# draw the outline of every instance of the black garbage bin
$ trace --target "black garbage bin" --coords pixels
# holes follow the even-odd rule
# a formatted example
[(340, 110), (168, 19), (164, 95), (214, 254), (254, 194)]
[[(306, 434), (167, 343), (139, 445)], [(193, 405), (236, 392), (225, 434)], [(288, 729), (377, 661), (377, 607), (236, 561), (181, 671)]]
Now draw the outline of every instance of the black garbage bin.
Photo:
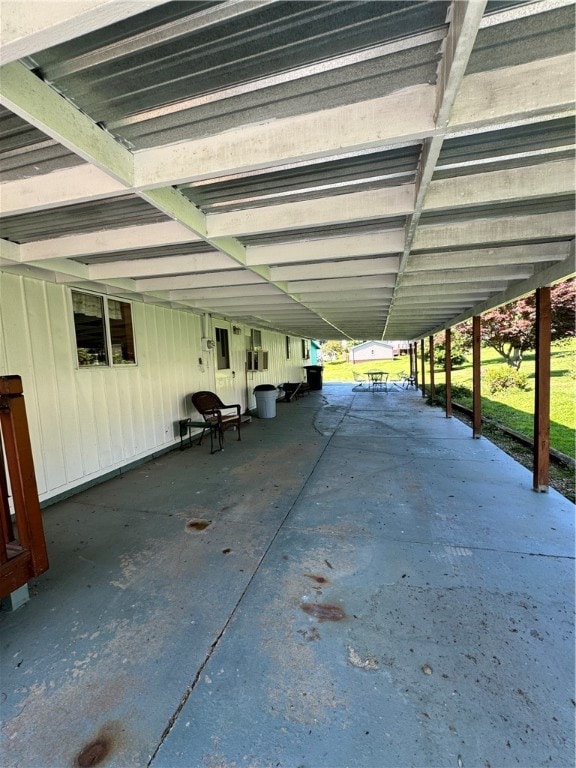
[(322, 376), (323, 366), (319, 365), (309, 365), (305, 367), (307, 375), (307, 382), (311, 390), (322, 390)]

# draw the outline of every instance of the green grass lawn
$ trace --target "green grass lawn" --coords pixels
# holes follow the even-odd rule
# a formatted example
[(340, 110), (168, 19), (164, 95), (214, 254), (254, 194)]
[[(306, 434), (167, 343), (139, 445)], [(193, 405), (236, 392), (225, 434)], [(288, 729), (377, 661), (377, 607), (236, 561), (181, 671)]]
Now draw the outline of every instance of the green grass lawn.
[[(566, 339), (552, 344), (551, 367), (551, 382), (550, 435), (551, 447), (569, 456), (574, 456), (576, 416), (576, 339)], [(520, 369), (527, 376), (528, 390), (509, 389), (494, 393), (489, 393), (484, 380), (485, 374), (491, 367), (505, 364), (503, 359), (492, 349), (486, 347), (482, 352), (482, 414), (531, 438), (533, 431), (534, 388), (534, 353), (526, 353)], [(402, 372), (407, 372), (409, 367), (408, 358), (404, 356), (390, 361), (361, 362), (354, 365), (347, 362), (324, 363), (323, 381), (353, 382), (353, 372), (365, 372), (369, 370), (383, 370), (389, 372), (389, 381), (398, 380)], [(452, 372), (452, 384), (472, 388), (472, 359)], [(442, 383), (446, 380), (443, 371), (435, 370), (435, 384)], [(463, 405), (471, 406), (471, 399), (459, 398)], [(429, 383), (428, 362), (426, 365), (426, 383), (428, 389)]]

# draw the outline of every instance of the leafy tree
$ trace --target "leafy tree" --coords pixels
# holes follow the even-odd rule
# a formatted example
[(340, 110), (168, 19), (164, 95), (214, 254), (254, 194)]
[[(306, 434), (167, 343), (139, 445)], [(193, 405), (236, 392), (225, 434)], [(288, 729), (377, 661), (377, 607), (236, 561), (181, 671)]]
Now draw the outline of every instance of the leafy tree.
[(340, 360), (344, 358), (346, 353), (345, 349), (341, 340), (328, 340), (321, 344), (321, 352), (323, 360)]
[[(466, 332), (465, 323), (452, 328), (451, 339), (451, 366), (456, 367), (462, 365), (466, 360), (466, 354), (471, 347), (471, 334)], [(434, 341), (434, 347), (435, 366), (441, 370), (445, 370), (446, 360), (445, 337), (445, 333), (440, 333), (435, 336)]]
[[(482, 315), (481, 332), (483, 344), (496, 350), (510, 366), (519, 369), (522, 361), (522, 353), (535, 348), (536, 313), (535, 294), (532, 294), (511, 304), (503, 306)], [(553, 341), (576, 335), (576, 285), (573, 278), (551, 288), (551, 336)], [(471, 327), (463, 330), (471, 339)]]

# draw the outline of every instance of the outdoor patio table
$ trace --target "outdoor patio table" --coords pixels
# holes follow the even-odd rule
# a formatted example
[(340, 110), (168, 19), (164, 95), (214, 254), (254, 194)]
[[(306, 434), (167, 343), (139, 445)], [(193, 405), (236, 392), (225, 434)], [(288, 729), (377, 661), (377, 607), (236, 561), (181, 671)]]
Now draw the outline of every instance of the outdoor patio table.
[(368, 377), (370, 382), (369, 387), (374, 391), (387, 391), (387, 385), (388, 373), (383, 371), (367, 371), (366, 374)]

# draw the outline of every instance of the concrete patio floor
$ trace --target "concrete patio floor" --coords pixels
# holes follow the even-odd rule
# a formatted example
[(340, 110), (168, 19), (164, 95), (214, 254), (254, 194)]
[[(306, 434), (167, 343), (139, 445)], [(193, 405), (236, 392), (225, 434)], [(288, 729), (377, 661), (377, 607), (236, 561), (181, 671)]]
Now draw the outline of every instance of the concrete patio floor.
[(394, 388), (388, 393), (354, 393), (350, 385), (324, 385), (324, 389), (290, 404), (278, 403), (276, 419), (255, 420), (243, 430), (241, 443), (227, 432), (224, 452), (210, 456), (208, 444), (170, 453), (44, 510), (51, 569), (31, 585), (32, 600), (15, 612), (1, 611), (2, 768), (85, 766), (175, 768), (488, 768), (574, 765), (574, 507), (558, 493), (534, 494), (529, 472), (485, 439), (473, 440), (467, 426), (424, 404), (419, 393)]

